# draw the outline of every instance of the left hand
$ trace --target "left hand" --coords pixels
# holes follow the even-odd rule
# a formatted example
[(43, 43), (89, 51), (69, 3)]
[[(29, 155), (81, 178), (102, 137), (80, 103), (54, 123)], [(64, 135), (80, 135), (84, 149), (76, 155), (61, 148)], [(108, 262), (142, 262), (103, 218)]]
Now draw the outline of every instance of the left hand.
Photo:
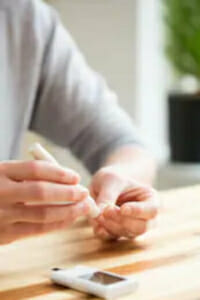
[[(150, 221), (155, 218), (158, 212), (158, 202), (156, 198), (156, 192), (149, 186), (139, 183), (128, 176), (123, 167), (113, 165), (115, 166), (108, 166), (101, 169), (96, 173), (92, 180), (90, 188), (91, 195), (102, 209), (102, 213), (96, 220), (92, 220), (94, 231), (97, 236), (102, 239), (117, 239), (121, 237), (124, 237), (132, 239), (146, 232)], [(107, 206), (108, 203), (112, 205)]]

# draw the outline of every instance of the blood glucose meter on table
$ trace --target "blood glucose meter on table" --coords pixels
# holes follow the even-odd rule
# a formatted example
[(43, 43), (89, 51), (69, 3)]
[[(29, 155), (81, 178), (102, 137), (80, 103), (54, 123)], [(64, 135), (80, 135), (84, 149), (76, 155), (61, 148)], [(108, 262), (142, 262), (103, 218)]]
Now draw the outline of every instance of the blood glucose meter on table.
[(129, 294), (135, 291), (138, 285), (136, 280), (134, 278), (130, 278), (125, 276), (120, 276), (113, 273), (101, 271), (97, 269), (83, 266), (79, 266), (69, 269), (64, 269), (54, 268), (52, 271), (51, 278), (54, 283), (75, 289), (79, 291), (84, 292), (98, 296), (105, 299), (116, 299), (116, 298), (124, 295)]

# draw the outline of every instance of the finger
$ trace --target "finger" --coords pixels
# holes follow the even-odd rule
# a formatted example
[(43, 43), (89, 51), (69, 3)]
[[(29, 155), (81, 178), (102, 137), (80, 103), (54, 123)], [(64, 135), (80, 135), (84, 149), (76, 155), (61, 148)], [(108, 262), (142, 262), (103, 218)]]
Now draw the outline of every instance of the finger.
[(115, 204), (119, 196), (122, 192), (126, 186), (126, 181), (119, 179), (117, 181), (115, 177), (114, 179), (112, 174), (108, 174), (108, 175), (105, 181), (98, 194), (98, 196), (96, 199), (97, 204), (101, 205), (102, 207), (108, 203)]
[(26, 181), (18, 183), (11, 184), (8, 189), (5, 185), (5, 190), (2, 186), (1, 191), (1, 195), (2, 203), (6, 204), (11, 203), (23, 202), (30, 203), (47, 203), (54, 202), (52, 203), (59, 202), (75, 202), (85, 200), (88, 196), (88, 190), (80, 185), (68, 185), (39, 181)]
[(144, 186), (136, 186), (138, 187), (134, 187), (130, 190), (121, 194), (117, 201), (118, 205), (122, 205), (124, 202), (137, 201), (144, 201), (149, 198), (154, 197), (155, 193), (155, 189), (154, 191), (152, 188)]
[(107, 240), (107, 241), (109, 240), (113, 240), (117, 238), (114, 236), (113, 236), (106, 231), (106, 229), (100, 226), (97, 230), (94, 230), (94, 234), (99, 238), (103, 240)]
[(133, 220), (130, 218), (123, 218), (121, 224), (122, 224), (123, 232), (123, 236), (130, 238), (136, 237), (136, 236), (144, 234), (147, 230), (148, 225), (146, 221), (142, 220)]
[(144, 233), (146, 230), (146, 221), (137, 220), (133, 220), (132, 218), (125, 216), (126, 217), (122, 217), (120, 213), (120, 209), (117, 207), (115, 208), (109, 208), (105, 209), (104, 216), (105, 220), (113, 221), (116, 224), (118, 224), (118, 229), (120, 225), (121, 232), (121, 236), (123, 236), (129, 238), (133, 238), (138, 235)]
[(61, 166), (54, 165), (48, 162), (42, 161), (14, 161), (10, 162), (5, 162), (1, 164), (1, 169), (2, 173), (11, 179), (17, 181), (30, 180), (34, 180), (54, 182), (66, 184), (77, 184), (80, 180), (80, 176), (74, 171), (70, 169), (59, 167)]
[(117, 198), (117, 192), (115, 191), (111, 191), (113, 190), (103, 188), (100, 192), (97, 198), (96, 197), (96, 202), (100, 207), (104, 208), (106, 204), (111, 203), (115, 203)]
[(121, 210), (121, 215), (123, 216), (140, 219), (149, 220), (147, 219), (152, 219), (157, 215), (158, 211), (158, 206), (157, 202), (153, 200), (154, 201), (138, 202), (129, 202), (122, 205)]
[(112, 220), (106, 219), (102, 216), (101, 216), (99, 220), (100, 224), (105, 228), (107, 232), (115, 238), (122, 236), (122, 231), (121, 224), (118, 223)]
[(74, 205), (64, 206), (65, 205), (59, 206), (27, 206), (23, 204), (16, 205), (6, 210), (7, 218), (4, 218), (4, 220), (7, 219), (7, 222), (14, 223), (19, 222), (42, 223), (46, 224), (47, 223), (53, 223), (62, 221), (66, 221), (69, 224), (73, 223), (78, 217), (87, 215), (89, 211), (89, 204), (85, 201), (80, 202)]
[(103, 187), (98, 196), (96, 199), (96, 203), (102, 208), (102, 211), (108, 204), (110, 205), (114, 205), (116, 203), (119, 196), (122, 190), (120, 186), (117, 188), (118, 187), (113, 188), (113, 186), (105, 186), (107, 187)]
[(108, 206), (108, 208), (107, 206), (103, 212), (103, 215), (105, 219), (110, 219), (116, 222), (120, 222), (121, 217), (120, 208), (117, 206), (112, 207)]
[[(106, 240), (114, 240), (118, 238), (113, 232), (111, 234), (111, 230), (109, 233), (105, 226), (107, 226), (107, 222), (105, 225), (105, 221), (108, 217), (109, 216), (110, 218), (110, 212), (112, 215), (112, 209), (106, 208), (105, 210), (98, 218), (91, 222), (92, 225), (94, 230), (94, 234), (101, 239)], [(119, 217), (120, 217), (117, 212), (115, 215), (115, 211), (113, 216), (112, 217), (114, 222), (117, 218), (117, 222), (119, 222)], [(118, 209), (117, 207), (117, 211), (118, 213)], [(105, 216), (104, 214), (105, 212)]]

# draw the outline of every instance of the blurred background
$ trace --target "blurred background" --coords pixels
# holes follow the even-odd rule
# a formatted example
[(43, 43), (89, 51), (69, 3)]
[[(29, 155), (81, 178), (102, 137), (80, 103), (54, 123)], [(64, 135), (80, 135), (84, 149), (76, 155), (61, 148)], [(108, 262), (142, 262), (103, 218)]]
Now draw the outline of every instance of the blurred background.
[[(53, 6), (59, 13), (65, 26), (70, 32), (85, 55), (90, 65), (104, 76), (112, 89), (116, 91), (119, 97), (119, 102), (131, 116), (139, 127), (142, 134), (146, 137), (150, 148), (159, 160), (160, 167), (155, 185), (159, 189), (164, 189), (200, 183), (200, 147), (198, 139), (198, 133), (200, 129), (200, 97), (198, 91), (198, 76), (200, 76), (200, 1), (195, 0), (53, 0), (48, 0), (49, 4)], [(89, 181), (89, 175), (80, 163), (73, 158), (68, 151), (60, 149), (52, 145), (37, 136), (28, 133), (25, 139), (23, 150), (23, 156), (27, 156), (26, 151), (29, 144), (38, 139), (55, 155), (60, 162), (79, 171), (86, 185)]]

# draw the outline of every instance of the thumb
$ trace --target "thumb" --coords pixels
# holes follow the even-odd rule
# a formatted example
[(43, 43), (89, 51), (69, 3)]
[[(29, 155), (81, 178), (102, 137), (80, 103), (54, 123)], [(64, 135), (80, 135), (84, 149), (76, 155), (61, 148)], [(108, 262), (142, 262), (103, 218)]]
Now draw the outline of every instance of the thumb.
[(109, 204), (114, 205), (117, 201), (117, 200), (124, 188), (124, 186), (118, 182), (118, 184), (115, 183), (117, 182), (108, 182), (102, 186), (100, 190), (96, 199), (96, 204), (103, 208)]

